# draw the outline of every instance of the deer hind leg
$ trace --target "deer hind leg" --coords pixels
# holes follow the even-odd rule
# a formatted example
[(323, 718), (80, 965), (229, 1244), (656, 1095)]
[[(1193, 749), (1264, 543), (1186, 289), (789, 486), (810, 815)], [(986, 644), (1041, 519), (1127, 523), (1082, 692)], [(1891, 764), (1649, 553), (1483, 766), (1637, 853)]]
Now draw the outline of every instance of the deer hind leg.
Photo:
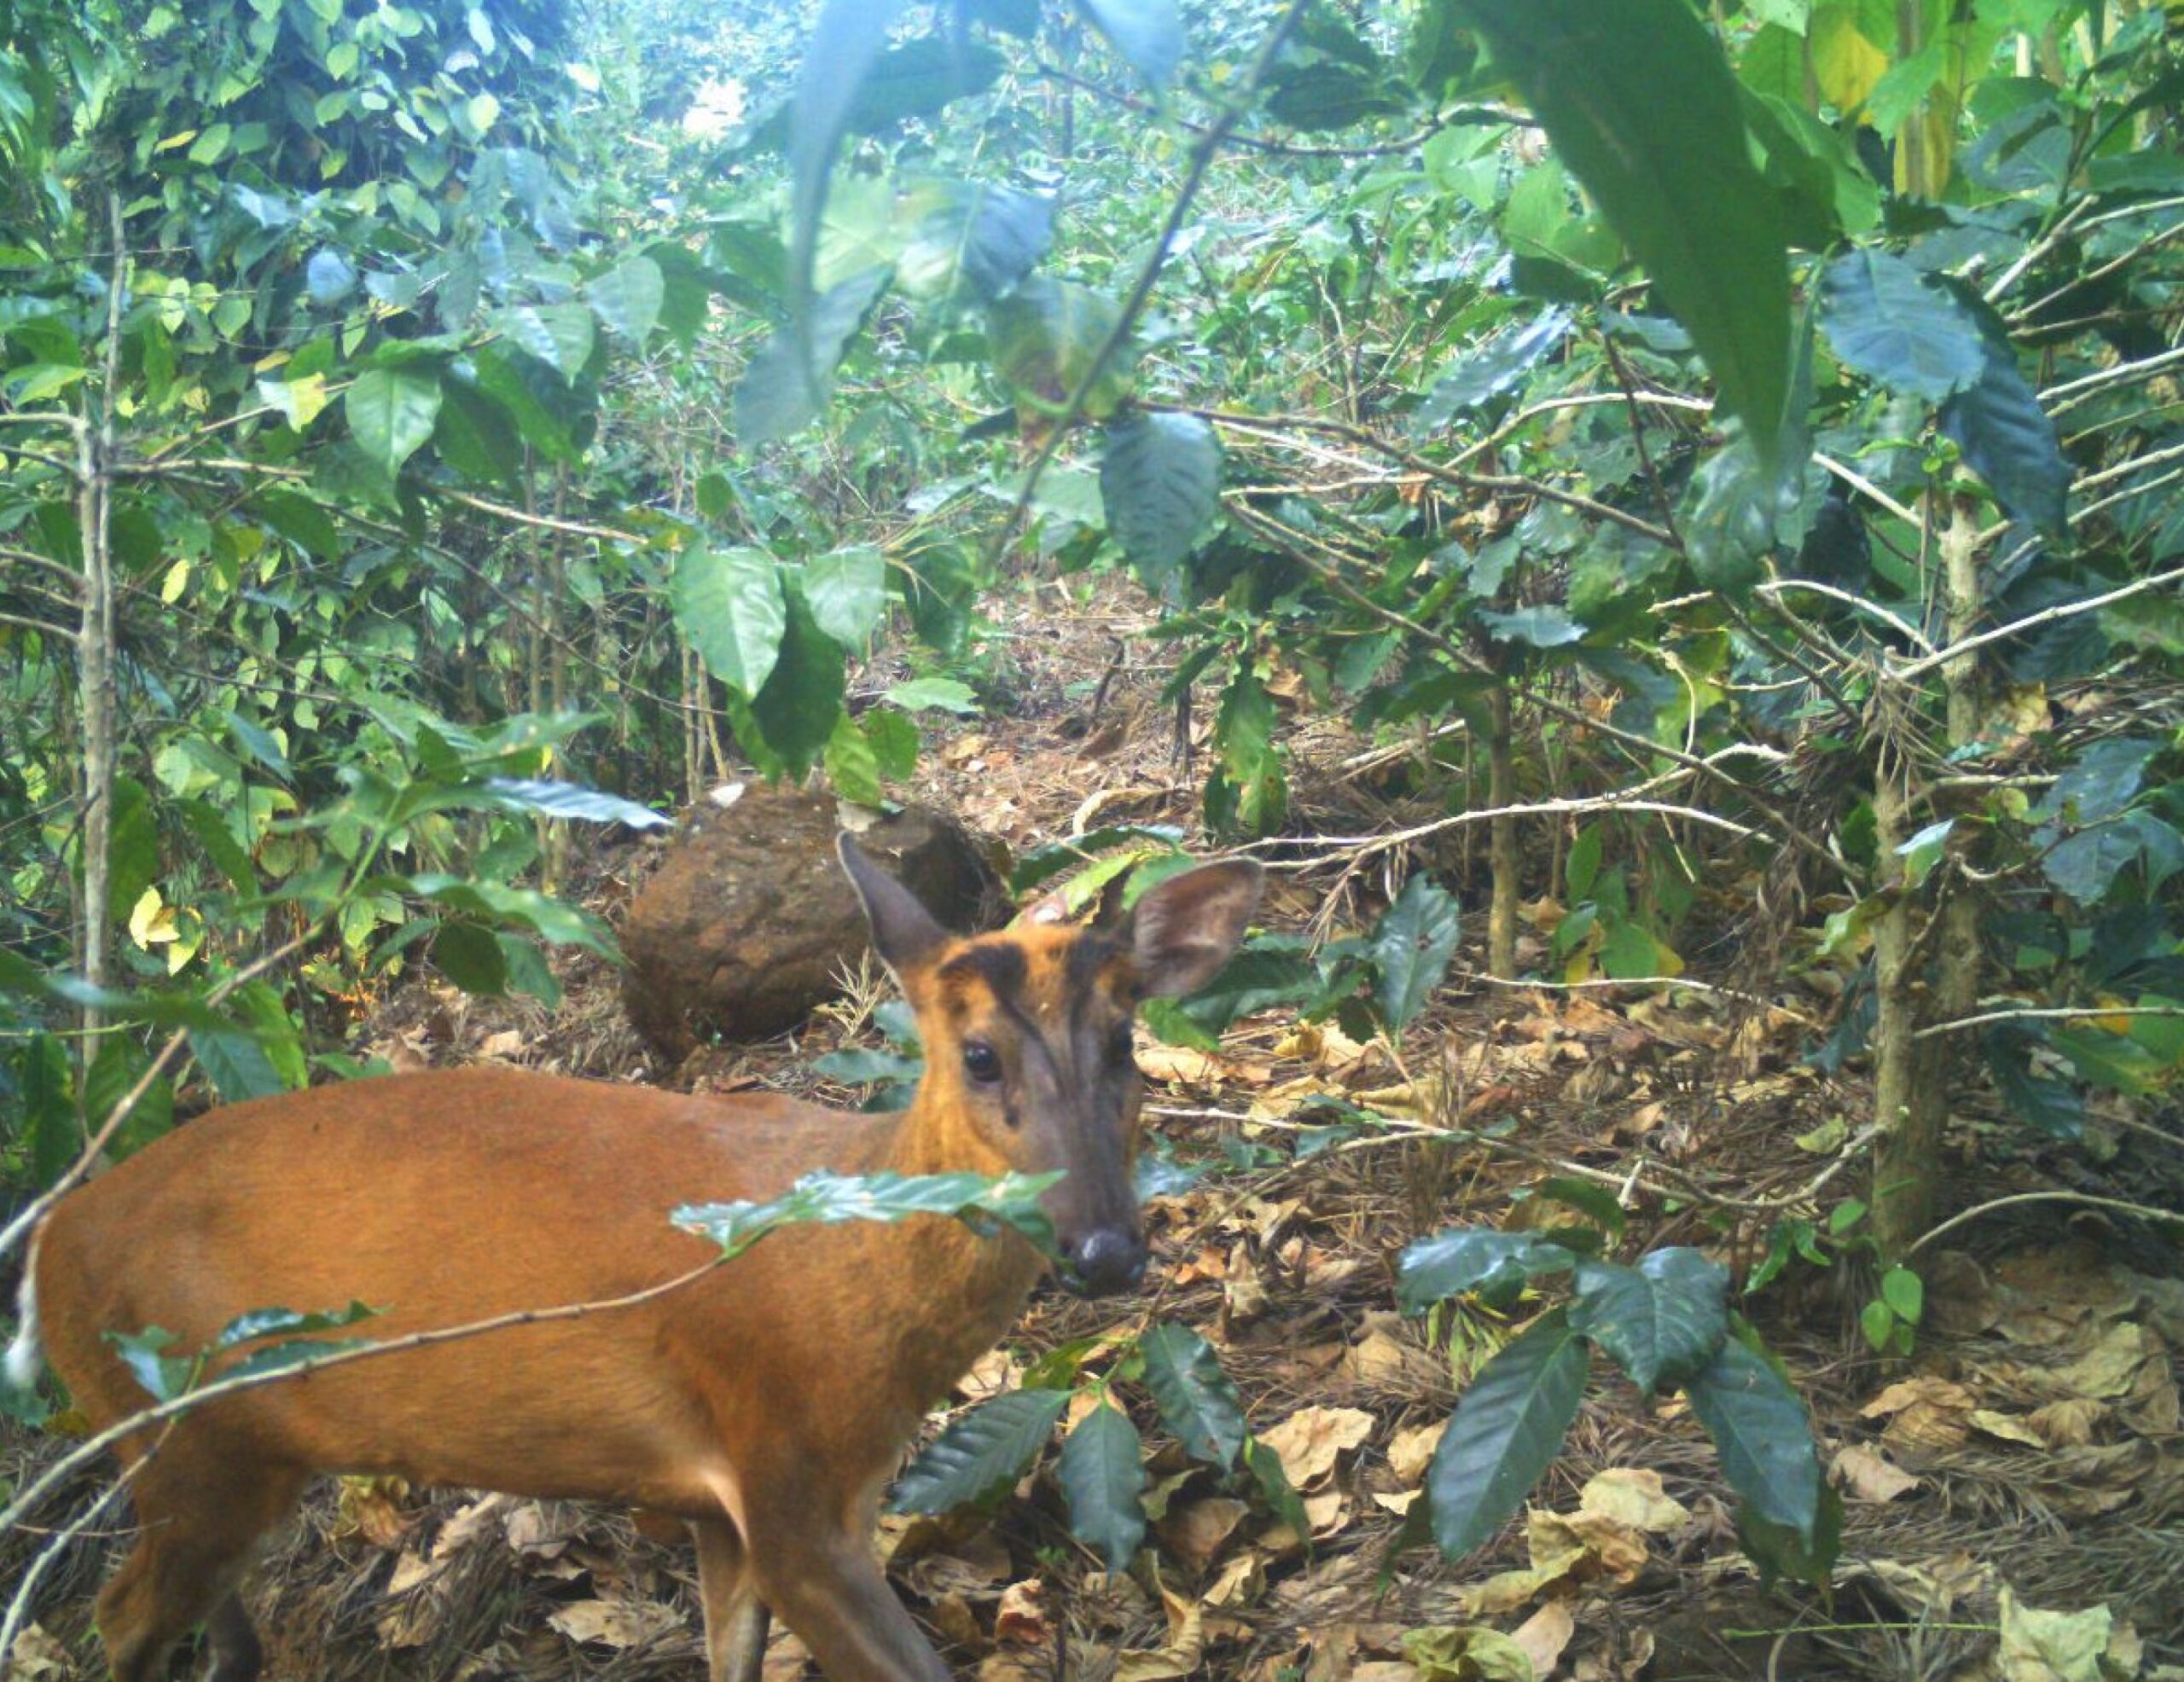
[(142, 1464), (131, 1489), (141, 1530), (131, 1552), (98, 1598), (97, 1621), (115, 1682), (156, 1682), (175, 1644), (200, 1622), (205, 1623), (213, 1658), (208, 1682), (252, 1682), (262, 1663), (260, 1645), (235, 1589), (256, 1541), (293, 1508), (309, 1474), (253, 1462), (247, 1450), (216, 1435), (177, 1431)]
[(724, 1520), (691, 1521), (689, 1526), (696, 1545), (700, 1587), (708, 1657), (710, 1682), (760, 1682), (770, 1619), (767, 1605), (759, 1597), (744, 1539), (733, 1523)]

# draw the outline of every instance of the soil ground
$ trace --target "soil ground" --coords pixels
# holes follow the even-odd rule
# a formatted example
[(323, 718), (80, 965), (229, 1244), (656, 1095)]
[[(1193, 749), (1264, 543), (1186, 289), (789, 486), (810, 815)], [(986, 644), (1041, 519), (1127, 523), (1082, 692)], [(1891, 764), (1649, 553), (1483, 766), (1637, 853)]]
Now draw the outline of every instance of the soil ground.
[[(1274, 1682), (1445, 1682), (1522, 1674), (1480, 1628), (1512, 1638), (1541, 1678), (2095, 1677), (2184, 1668), (2184, 1466), (2175, 1353), (2184, 1347), (2184, 1257), (2155, 1234), (2066, 1203), (2016, 1203), (1955, 1228), (1923, 1256), (1927, 1318), (1909, 1360), (1874, 1359), (1856, 1328), (1870, 1284), (1852, 1262), (1801, 1265), (1744, 1304), (1807, 1397), (1845, 1513), (1834, 1593), (1763, 1586), (1745, 1555), (1711, 1446), (1677, 1401), (1647, 1403), (1603, 1369), (1528, 1518), (1460, 1564), (1391, 1549), (1432, 1440), (1478, 1362), (1523, 1320), (1464, 1309), (1409, 1321), (1393, 1314), (1392, 1260), (1407, 1241), (1450, 1224), (1518, 1226), (1567, 1217), (1541, 1187), (1575, 1178), (1618, 1194), (1629, 1218), (1622, 1250), (1695, 1244), (1748, 1275), (1780, 1216), (1821, 1216), (1862, 1186), (1863, 1159), (1827, 1172), (1871, 1107), (1858, 1076), (1821, 1075), (1801, 1058), (1833, 1006), (1821, 978), (1783, 979), (1740, 920), (1749, 884), (1728, 882), (1700, 906), (1689, 987), (1524, 988), (1488, 983), (1474, 924), (1443, 994), (1394, 1054), (1272, 1014), (1244, 1022), (1211, 1056), (1141, 1042), (1158, 1148), (1211, 1171), (1149, 1210), (1156, 1258), (1144, 1296), (1089, 1303), (1047, 1290), (962, 1395), (988, 1394), (1057, 1347), (1166, 1315), (1203, 1331), (1305, 1492), (1310, 1546), (1217, 1476), (1162, 1447), (1152, 1463), (1154, 1529), (1135, 1569), (1112, 1577), (1071, 1539), (1048, 1463), (990, 1515), (890, 1522), (882, 1540), (897, 1583), (961, 1675), (1153, 1682), (1189, 1675)], [(271, 1547), (252, 1592), (276, 1678), (700, 1679), (703, 1674), (689, 1551), (607, 1511), (354, 1481), (324, 1487)], [(1117, 821), (1194, 824), (1201, 771), (1185, 768), (1140, 613), (1120, 597), (1025, 606), (996, 645), (1016, 707), (934, 742), (918, 794), (1015, 849)], [(403, 1066), (501, 1059), (569, 1072), (730, 1090), (758, 1084), (820, 1091), (810, 1059), (846, 1044), (874, 1045), (874, 977), (784, 1039), (654, 1070), (620, 1015), (612, 972), (584, 958), (562, 962), (562, 1006), (473, 1000), (419, 976), (380, 1000), (358, 1041)], [(1429, 868), (1475, 907), (1466, 835), (1380, 850), (1352, 842), (1445, 815), (1402, 792), (1425, 744), (1373, 750), (1300, 705), (1289, 722), (1295, 809), (1263, 920), (1321, 934), (1367, 925), (1407, 869)], [(2184, 1128), (2152, 1113), (2105, 1117), (2096, 1151), (2042, 1156), (1969, 1092), (1953, 1136), (1947, 1215), (2006, 1195), (2062, 1187), (2179, 1206)], [(97, 1675), (88, 1602), (121, 1535), (80, 1546), (49, 1581), (15, 1661), (26, 1679)], [(646, 844), (589, 854), (575, 891), (612, 918), (657, 856)], [(1312, 1108), (1335, 1095), (1394, 1119), (1370, 1132), (1325, 1131)], [(0, 1473), (22, 1474), (61, 1446), (19, 1431), (0, 1441)], [(768, 1682), (795, 1682), (801, 1650), (777, 1631)], [(0, 1579), (15, 1581), (40, 1538), (0, 1541)], [(1123, 1387), (1149, 1443), (1164, 1441), (1141, 1390)], [(1460, 1145), (1422, 1135), (1444, 1123), (1467, 1130)], [(1529, 958), (1554, 910), (1538, 903)]]

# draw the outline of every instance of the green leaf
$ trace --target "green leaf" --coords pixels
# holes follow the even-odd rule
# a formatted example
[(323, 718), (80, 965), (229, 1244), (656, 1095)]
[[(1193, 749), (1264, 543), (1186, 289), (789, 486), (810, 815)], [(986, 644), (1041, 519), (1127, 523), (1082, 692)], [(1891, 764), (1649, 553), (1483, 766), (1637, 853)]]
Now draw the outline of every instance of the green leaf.
[(1391, 1031), (1400, 1031), (1426, 1006), (1444, 976), (1458, 945), (1460, 921), (1456, 900), (1420, 871), (1414, 873), (1374, 929), (1370, 948), (1377, 974), (1375, 1000), (1382, 1018)]
[(718, 550), (695, 542), (678, 558), (670, 589), (677, 627), (706, 660), (714, 675), (750, 697), (764, 686), (777, 664), (787, 623), (787, 609), (776, 562), (763, 549), (741, 546)]
[(886, 799), (878, 761), (857, 721), (846, 710), (836, 714), (833, 730), (821, 756), (828, 782), (843, 798), (862, 805), (878, 806)]
[(1191, 1457), (1226, 1470), (1234, 1466), (1246, 1439), (1243, 1403), (1211, 1345), (1194, 1330), (1177, 1322), (1163, 1322), (1141, 1337), (1138, 1348), (1145, 1364), (1145, 1380), (1167, 1428)]
[(1562, 608), (1548, 604), (1536, 604), (1507, 612), (1481, 608), (1475, 615), (1495, 640), (1542, 649), (1563, 646), (1583, 640), (1585, 629)]
[(993, 1177), (967, 1172), (915, 1175), (884, 1172), (864, 1175), (842, 1175), (819, 1169), (799, 1177), (789, 1192), (764, 1203), (746, 1201), (681, 1206), (671, 1214), (671, 1223), (716, 1243), (726, 1257), (738, 1256), (775, 1231), (798, 1225), (839, 1225), (852, 1221), (892, 1223), (921, 1215), (959, 1218), (983, 1234), (1009, 1227), (1048, 1255), (1054, 1254), (1052, 1227), (1037, 1200), (1060, 1176), (1059, 1173), (1030, 1175), (1012, 1173)]
[(1278, 1455), (1260, 1439), (1253, 1436), (1246, 1440), (1242, 1452), (1244, 1463), (1273, 1515), (1289, 1528), (1310, 1552), (1312, 1526), (1301, 1497), (1291, 1482)]
[[(1095, 358), (1121, 319), (1118, 306), (1108, 295), (1073, 283), (1035, 275), (988, 307), (989, 338), (995, 368), (1020, 405), (1049, 414), (1062, 413), (1071, 395), (1090, 370)], [(1110, 416), (1129, 392), (1130, 357), (1125, 345), (1108, 359), (1086, 399), (1083, 415), (1096, 422)]]
[(882, 780), (905, 781), (914, 774), (921, 748), (921, 736), (917, 727), (904, 713), (876, 708), (864, 715), (860, 722)]
[(225, 1102), (231, 1103), (279, 1093), (288, 1089), (254, 1034), (231, 1028), (194, 1027), (189, 1033), (189, 1044), (195, 1058)]
[[(110, 1035), (101, 1047), (83, 1086), (83, 1110), (96, 1133), (152, 1064), (143, 1047), (125, 1035)], [(132, 1156), (175, 1125), (175, 1088), (163, 1077), (149, 1085), (108, 1146), (114, 1158)]]
[(1893, 392), (1937, 403), (1978, 380), (1985, 361), (1978, 330), (1952, 298), (1926, 285), (1909, 263), (1882, 249), (1857, 247), (1827, 265), (1822, 322), (1840, 359)]
[(1723, 409), (1740, 418), (1764, 461), (1774, 458), (1790, 383), (1790, 291), (1779, 200), (1752, 163), (1735, 85), (1713, 35), (1684, 0), (1462, 0), (1461, 9), (1489, 42), (1495, 62), (1520, 89), (1557, 150), (1648, 272), (1714, 374)]
[(442, 924), (434, 935), (431, 949), (433, 960), (442, 972), (465, 993), (476, 996), (497, 997), (506, 994), (508, 976), (505, 957), (492, 931), (477, 923), (451, 919)]
[(265, 1308), (248, 1311), (232, 1319), (217, 1335), (214, 1348), (224, 1349), (271, 1336), (305, 1336), (329, 1330), (343, 1329), (375, 1316), (382, 1311), (354, 1300), (345, 1308), (317, 1311), (298, 1311), (284, 1308)]
[(1899, 1266), (1890, 1268), (1881, 1278), (1879, 1287), (1881, 1298), (1896, 1315), (1909, 1325), (1915, 1325), (1921, 1322), (1923, 1316), (1923, 1282), (1919, 1275), (1909, 1268)]
[(196, 1357), (170, 1357), (162, 1353), (177, 1341), (177, 1335), (154, 1325), (133, 1335), (107, 1330), (102, 1335), (154, 1402), (166, 1402), (184, 1393), (193, 1383), (200, 1366)]
[(344, 397), (344, 409), (353, 438), (367, 456), (392, 479), (411, 455), (431, 438), (442, 401), (439, 377), (428, 369), (406, 365), (369, 368), (357, 377)]
[(2060, 536), (2067, 530), (2066, 505), (2071, 468), (2061, 451), (2056, 428), (2018, 368), (2015, 354), (2007, 341), (1984, 336), (1978, 345), (1981, 360), (1976, 377), (1943, 406), (1938, 420), (1943, 431), (1956, 442), (1966, 463), (1986, 481), (2011, 517), (2048, 536)]
[(803, 336), (793, 323), (777, 331), (749, 364), (735, 393), (735, 425), (739, 441), (747, 450), (785, 436), (816, 419), (828, 398), (844, 350), (890, 278), (886, 268), (871, 268), (841, 282), (812, 302)]
[(593, 315), (583, 304), (571, 303), (511, 306), (496, 312), (491, 323), (507, 339), (561, 375), (566, 383), (572, 383), (590, 362), (595, 343)]
[(1166, 88), (1182, 60), (1184, 45), (1182, 24), (1176, 0), (1077, 0), (1078, 6), (1115, 50), (1156, 90)]
[(977, 94), (991, 86), (1007, 67), (1006, 58), (990, 45), (952, 33), (917, 37), (891, 47), (877, 59), (857, 89), (845, 119), (849, 133), (868, 135), (883, 133), (907, 119), (934, 115), (956, 99)]
[(1711, 1363), (1727, 1333), (1727, 1270), (1694, 1250), (1678, 1246), (1649, 1251), (1635, 1268), (1597, 1261), (1581, 1261), (1577, 1267), (1570, 1325), (1615, 1359), (1646, 1396), (1664, 1385), (1678, 1383)]
[(1490, 1299), (1510, 1300), (1531, 1278), (1573, 1268), (1578, 1258), (1568, 1249), (1531, 1235), (1475, 1228), (1452, 1228), (1409, 1244), (1399, 1256), (1397, 1264), (1397, 1303), (1406, 1314), (1419, 1314), (1447, 1297), (1475, 1290)]
[(1101, 493), (1107, 525), (1147, 587), (1159, 590), (1188, 556), (1194, 542), (1217, 510), (1222, 456), (1212, 426), (1197, 416), (1141, 412), (1107, 426), (1100, 472)]
[(1105, 1557), (1111, 1572), (1125, 1570), (1143, 1540), (1147, 1520), (1141, 1495), (1147, 1482), (1141, 1459), (1142, 1445), (1136, 1427), (1121, 1411), (1104, 1401), (1081, 1420), (1066, 1439), (1057, 1465), (1057, 1477), (1069, 1506), (1071, 1532), (1077, 1540)]
[(633, 256), (592, 279), (584, 288), (584, 297), (601, 325), (633, 349), (641, 350), (660, 316), (665, 294), (665, 280), (659, 264), (647, 255)]
[(819, 627), (851, 652), (862, 653), (886, 606), (886, 562), (877, 545), (862, 544), (839, 549), (810, 560), (804, 566), (802, 581), (804, 597)]
[(20, 1104), (20, 1124), (30, 1148), (32, 1170), (39, 1186), (52, 1186), (72, 1167), (87, 1143), (75, 1101), (71, 1058), (60, 1038), (51, 1033), (39, 1032), (31, 1035), (16, 1065), (17, 1097)]
[(1766, 1359), (1734, 1337), (1724, 1343), (1709, 1366), (1684, 1386), (1691, 1407), (1716, 1445), (1725, 1477), (1760, 1517), (1794, 1531), (1808, 1546), (1813, 1542), (1821, 1489), (1821, 1468), (1802, 1402)]
[(868, 1086), (898, 1082), (915, 1082), (923, 1074), (923, 1059), (859, 1047), (828, 1053), (813, 1060), (812, 1072), (823, 1079), (849, 1086)]
[(532, 938), (509, 931), (496, 931), (494, 938), (501, 951), (510, 992), (531, 995), (552, 1010), (559, 1006), (563, 995), (562, 987), (538, 944)]
[(925, 677), (905, 681), (889, 688), (883, 698), (892, 705), (910, 713), (926, 710), (944, 710), (961, 716), (976, 716), (980, 711), (974, 689), (956, 679)]
[(283, 781), (293, 780), (293, 773), (276, 738), (262, 726), (232, 709), (224, 714), (234, 741), (252, 758)]
[(497, 804), (560, 819), (620, 824), (640, 830), (672, 826), (671, 819), (635, 802), (581, 785), (558, 780), (494, 777), (485, 779), (480, 786)]
[(1060, 1390), (1018, 1390), (991, 1399), (954, 1422), (909, 1464), (898, 1480), (890, 1501), (890, 1510), (900, 1513), (940, 1513), (987, 1500), (1012, 1485), (1044, 1447), (1069, 1401), (1068, 1392)]
[(1582, 1400), (1589, 1368), (1587, 1344), (1559, 1309), (1546, 1314), (1487, 1361), (1462, 1397), (1432, 1457), (1425, 1483), (1434, 1540), (1445, 1559), (1457, 1561), (1492, 1538), (1554, 1459)]
[(1528, 325), (1506, 332), (1483, 347), (1467, 355), (1438, 378), (1420, 403), (1412, 420), (1413, 431), (1423, 434), (1439, 431), (1458, 413), (1478, 407), (1515, 386), (1535, 364), (1561, 345), (1574, 318), (1570, 310), (1558, 306), (1548, 309)]
[(2034, 1071), (2033, 1050), (2048, 1043), (2037, 1024), (2006, 1022), (1987, 1030), (1983, 1040), (1989, 1072), (2010, 1112), (2021, 1122), (2053, 1138), (2073, 1141), (2082, 1137), (2084, 1120), (2083, 1097), (2069, 1084)]
[(108, 919), (125, 919), (143, 891), (160, 879), (160, 841), (154, 810), (148, 792), (132, 776), (116, 775), (112, 792), (113, 815), (108, 839)]
[(1054, 199), (1011, 188), (982, 183), (950, 183), (946, 201), (921, 222), (899, 260), (898, 275), (904, 290), (921, 297), (937, 297), (959, 293), (980, 303), (992, 303), (1024, 281), (1051, 244), (1054, 206)]
[(842, 647), (818, 627), (801, 596), (792, 593), (787, 597), (787, 624), (774, 670), (751, 702), (751, 714), (768, 748), (782, 760), (792, 774), (801, 776), (820, 758), (833, 736), (846, 692), (845, 663)]

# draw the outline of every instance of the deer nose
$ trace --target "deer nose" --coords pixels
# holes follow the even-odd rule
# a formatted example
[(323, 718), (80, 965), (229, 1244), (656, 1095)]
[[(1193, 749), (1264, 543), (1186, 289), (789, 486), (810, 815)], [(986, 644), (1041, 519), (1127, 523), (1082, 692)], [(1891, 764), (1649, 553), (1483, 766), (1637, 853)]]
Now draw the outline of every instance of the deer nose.
[(1082, 1290), (1089, 1296), (1111, 1294), (1134, 1287), (1144, 1276), (1148, 1256), (1142, 1236), (1111, 1227), (1095, 1229), (1071, 1249), (1069, 1256)]

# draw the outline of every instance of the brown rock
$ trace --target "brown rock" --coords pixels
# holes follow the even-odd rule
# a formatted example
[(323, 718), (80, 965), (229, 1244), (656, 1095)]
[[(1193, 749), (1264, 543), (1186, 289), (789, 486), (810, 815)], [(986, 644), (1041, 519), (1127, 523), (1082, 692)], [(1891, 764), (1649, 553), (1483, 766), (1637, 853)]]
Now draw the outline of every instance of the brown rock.
[[(619, 935), (628, 964), (623, 980), (624, 1004), (633, 1025), (658, 1055), (677, 1063), (705, 1040), (752, 1041), (780, 1033), (838, 991), (837, 972), (854, 967), (869, 943), (861, 908), (835, 858), (834, 837), (843, 826), (840, 806), (832, 797), (752, 783), (728, 805), (703, 804), (688, 814), (663, 865), (630, 905)], [(969, 833), (952, 819), (925, 809), (908, 808), (877, 819), (857, 835), (866, 850), (899, 876), (947, 926), (969, 931), (1005, 921), (1009, 908), (1002, 886)]]

